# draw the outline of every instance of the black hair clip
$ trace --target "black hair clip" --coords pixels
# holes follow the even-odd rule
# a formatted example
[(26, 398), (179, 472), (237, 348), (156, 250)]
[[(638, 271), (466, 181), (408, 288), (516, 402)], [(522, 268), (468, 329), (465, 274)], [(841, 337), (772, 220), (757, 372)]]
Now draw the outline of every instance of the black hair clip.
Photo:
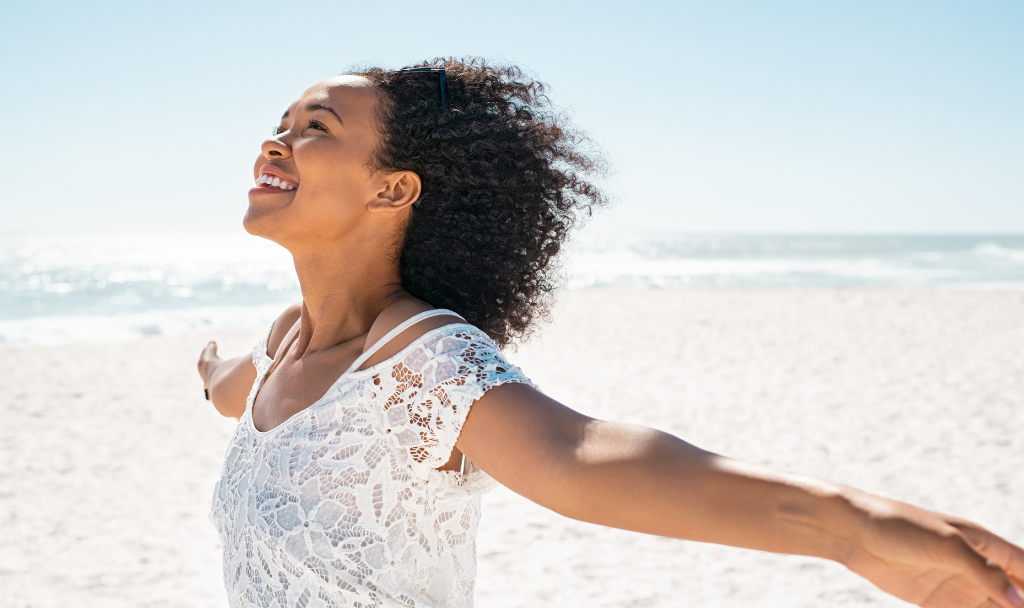
[(440, 95), (440, 102), (442, 109), (446, 104), (446, 72), (444, 67), (418, 67), (416, 68), (404, 68), (398, 71), (401, 73), (437, 73)]

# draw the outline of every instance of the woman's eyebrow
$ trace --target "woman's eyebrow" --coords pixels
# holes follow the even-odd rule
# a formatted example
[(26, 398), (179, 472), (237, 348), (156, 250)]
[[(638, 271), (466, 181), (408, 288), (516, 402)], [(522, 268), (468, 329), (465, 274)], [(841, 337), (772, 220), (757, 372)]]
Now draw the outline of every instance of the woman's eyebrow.
[(322, 110), (330, 112), (338, 121), (340, 123), (344, 126), (344, 123), (338, 114), (330, 107), (326, 105), (318, 103), (312, 103), (306, 107), (306, 112), (312, 112), (318, 110)]
[[(343, 121), (340, 117), (331, 107), (318, 103), (313, 103), (306, 107), (306, 112), (312, 112), (318, 110), (324, 110), (329, 112), (334, 115), (338, 122), (344, 125)], [(280, 119), (283, 120), (289, 116), (291, 110), (286, 110)]]

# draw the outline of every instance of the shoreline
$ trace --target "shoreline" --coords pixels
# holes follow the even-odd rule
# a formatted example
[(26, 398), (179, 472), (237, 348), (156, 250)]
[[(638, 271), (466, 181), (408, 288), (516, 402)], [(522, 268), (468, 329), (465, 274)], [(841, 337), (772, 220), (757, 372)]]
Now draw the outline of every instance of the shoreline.
[[(131, 343), (163, 337), (204, 336), (221, 332), (251, 332), (260, 327), (264, 332), (280, 312), (294, 302), (289, 301), (273, 304), (184, 307), (112, 314), (53, 315), (0, 320), (0, 350), (40, 347)], [(646, 291), (656, 293), (661, 291), (743, 293), (858, 291), (873, 293), (923, 292), (1024, 293), (1024, 284), (981, 284), (910, 286), (738, 286), (724, 287), (690, 286), (587, 287), (561, 290), (556, 295), (557, 302), (576, 297), (591, 298), (605, 292), (614, 298), (619, 293)], [(546, 322), (538, 330), (542, 332)]]

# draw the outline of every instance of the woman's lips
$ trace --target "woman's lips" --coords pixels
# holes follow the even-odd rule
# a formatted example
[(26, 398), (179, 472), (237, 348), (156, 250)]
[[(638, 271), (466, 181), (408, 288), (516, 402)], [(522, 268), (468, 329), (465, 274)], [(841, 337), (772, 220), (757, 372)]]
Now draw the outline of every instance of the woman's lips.
[(269, 173), (261, 173), (256, 181), (257, 187), (274, 188), (278, 188), (282, 190), (294, 190), (298, 185), (298, 184)]
[(279, 194), (294, 193), (295, 189), (287, 190), (281, 190), (280, 188), (272, 187), (258, 186), (249, 190), (249, 195), (262, 195)]
[(257, 186), (249, 191), (250, 195), (256, 194), (257, 195), (291, 192), (298, 188), (298, 183), (294, 182), (282, 177), (279, 171), (276, 171), (271, 168), (265, 167), (260, 169), (260, 174), (256, 181)]

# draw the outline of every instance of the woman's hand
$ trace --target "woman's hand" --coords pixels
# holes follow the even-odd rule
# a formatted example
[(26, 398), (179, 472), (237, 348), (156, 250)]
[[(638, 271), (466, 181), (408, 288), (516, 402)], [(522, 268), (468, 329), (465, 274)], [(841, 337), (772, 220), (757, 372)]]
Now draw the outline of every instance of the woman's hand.
[(203, 349), (198, 360), (198, 371), (204, 383), (209, 398), (218, 412), (225, 416), (239, 419), (245, 411), (247, 397), (256, 377), (256, 370), (249, 356), (224, 360), (220, 358), (217, 352), (217, 344), (211, 340)]
[(217, 349), (217, 345), (215, 341), (210, 341), (203, 349), (200, 355), (198, 363), (198, 371), (204, 383), (204, 387), (208, 388), (213, 371), (224, 361), (218, 356)]
[(973, 523), (861, 492), (851, 491), (850, 502), (862, 515), (861, 523), (854, 532), (855, 541), (845, 563), (848, 568), (890, 594), (925, 608), (1018, 608), (1024, 606), (1024, 550)]

